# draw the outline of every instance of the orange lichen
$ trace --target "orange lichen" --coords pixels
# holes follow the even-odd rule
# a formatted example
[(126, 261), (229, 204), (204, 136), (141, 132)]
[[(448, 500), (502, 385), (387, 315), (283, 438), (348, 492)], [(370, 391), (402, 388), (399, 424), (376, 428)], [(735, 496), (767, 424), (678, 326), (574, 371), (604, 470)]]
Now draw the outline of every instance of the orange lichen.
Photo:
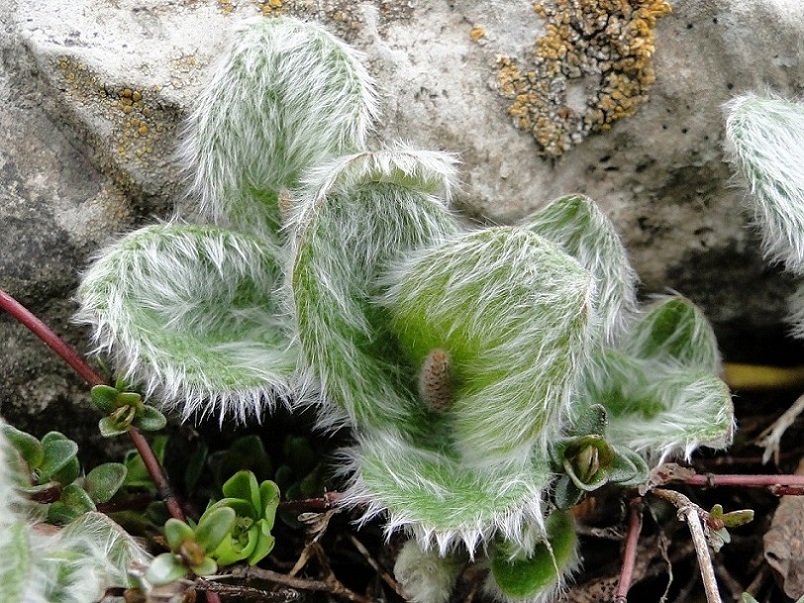
[[(664, 0), (535, 0), (534, 11), (547, 20), (545, 35), (535, 41), (529, 65), (525, 68), (509, 57), (499, 57), (498, 81), (502, 95), (514, 100), (508, 111), (518, 128), (530, 131), (538, 143), (542, 155), (555, 158), (562, 155), (592, 132), (609, 130), (616, 120), (632, 115), (648, 97), (648, 90), (656, 79), (652, 64), (656, 20), (671, 11), (670, 5)], [(568, 107), (568, 85), (582, 78), (585, 85), (585, 107)]]
[(485, 28), (482, 26), (474, 26), (470, 31), (470, 39), (475, 42), (477, 42), (484, 38), (486, 34)]

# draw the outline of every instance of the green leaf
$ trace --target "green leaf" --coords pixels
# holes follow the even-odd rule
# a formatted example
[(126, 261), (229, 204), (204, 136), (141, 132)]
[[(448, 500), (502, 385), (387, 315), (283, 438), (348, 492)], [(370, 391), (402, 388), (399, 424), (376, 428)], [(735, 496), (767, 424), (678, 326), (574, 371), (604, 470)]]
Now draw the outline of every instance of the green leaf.
[(271, 533), (273, 520), (269, 523), (265, 520), (260, 520), (257, 524), (258, 532), (254, 549), (249, 554), (247, 558), (249, 565), (255, 565), (267, 556), (273, 549), (275, 545), (275, 538)]
[(259, 515), (261, 510), (260, 499), (260, 488), (254, 473), (250, 471), (240, 471), (224, 483), (222, 490), (224, 496), (248, 501)]
[(174, 518), (170, 518), (165, 524), (164, 531), (168, 546), (171, 551), (175, 552), (179, 550), (183, 542), (194, 539), (195, 538), (193, 529), (186, 523)]
[(28, 582), (31, 577), (31, 546), (28, 535), (29, 526), (23, 520), (16, 520), (3, 527), (5, 534), (0, 547), (0, 559), (4, 559), (0, 566), (0, 599), (5, 603), (23, 603), (27, 600), (25, 596)]
[(134, 419), (133, 424), (139, 429), (143, 431), (158, 431), (164, 428), (167, 423), (167, 419), (160, 411), (153, 407), (148, 405), (145, 405), (141, 416), (139, 416)]
[(67, 439), (64, 435), (57, 432), (50, 432), (42, 438), (43, 458), (39, 468), (39, 481), (43, 482), (51, 480), (60, 471), (69, 465), (77, 456), (78, 446), (74, 441)]
[(117, 406), (131, 406), (137, 408), (142, 407), (142, 397), (139, 393), (127, 391), (120, 391), (117, 397)]
[(610, 343), (614, 342), (624, 330), (627, 321), (636, 309), (636, 274), (629, 262), (625, 248), (612, 223), (591, 199), (581, 195), (570, 195), (556, 199), (523, 221), (522, 226), (535, 234), (540, 235), (559, 245), (561, 249), (573, 257), (593, 275), (597, 281), (595, 306), (602, 323), (606, 339)]
[(317, 25), (289, 19), (258, 19), (240, 28), (209, 86), (198, 96), (196, 108), (189, 117), (187, 159), (196, 174), (194, 187), (202, 200), (202, 205), (215, 221), (230, 223), (238, 230), (276, 237), (281, 220), (277, 197), (281, 188), (297, 188), (301, 176), (327, 159), (364, 148), (366, 135), (378, 108), (373, 83), (354, 50)]
[[(734, 431), (734, 415), (730, 392), (727, 385), (713, 374), (678, 370), (662, 375), (659, 371), (655, 372), (653, 381), (629, 392), (634, 396), (630, 412), (610, 413), (606, 434), (608, 441), (618, 449), (627, 448), (653, 458), (666, 456), (671, 453), (680, 452), (686, 456), (701, 445), (720, 450), (730, 444)], [(640, 412), (638, 402), (644, 400), (649, 411)]]
[[(124, 461), (127, 472), (123, 486), (130, 487), (145, 488), (154, 492), (156, 488), (138, 452), (134, 449), (127, 451)], [(168, 440), (167, 436), (162, 435), (154, 438), (152, 444), (152, 448), (155, 455), (160, 464), (164, 464), (164, 459), (165, 451)]]
[[(547, 460), (536, 456), (522, 467), (513, 463), (483, 467), (470, 467), (446, 447), (436, 447), (437, 442), (425, 436), (419, 441), (412, 441), (395, 432), (362, 433), (358, 448), (353, 452), (362, 484), (357, 499), (369, 501), (369, 513), (387, 510), (390, 524), (406, 529), (418, 536), (421, 544), (446, 550), (460, 544), (468, 534), (479, 531), (482, 538), (492, 538), (501, 519), (518, 526), (533, 519), (535, 509), (554, 477)], [(468, 546), (478, 544), (472, 539)]]
[(649, 474), (649, 467), (644, 458), (636, 452), (625, 448), (616, 448), (614, 457), (611, 465), (608, 470), (609, 481), (617, 484), (621, 486), (633, 486), (644, 483), (648, 480)]
[(557, 584), (563, 579), (562, 573), (556, 574), (556, 568), (560, 572), (564, 571), (575, 558), (576, 538), (573, 520), (567, 512), (555, 511), (548, 518), (546, 523), (548, 546), (544, 543), (537, 545), (533, 553), (526, 557), (522, 556), (511, 559), (508, 547), (500, 544), (492, 555), (492, 576), (498, 587), (506, 596), (517, 599), (533, 597), (540, 592)]
[(273, 528), (276, 511), (280, 501), (280, 490), (276, 483), (267, 479), (260, 484), (260, 517), (266, 521), (269, 530)]
[(556, 482), (554, 487), (553, 498), (558, 509), (568, 509), (579, 503), (584, 494), (584, 490), (578, 487), (568, 474), (564, 474)]
[(243, 499), (227, 497), (220, 500), (208, 506), (205, 514), (222, 507), (228, 507), (235, 511), (237, 517), (247, 518), (255, 521), (260, 518), (260, 509), (254, 507), (251, 501)]
[(44, 459), (44, 450), (42, 445), (38, 439), (7, 424), (3, 423), (0, 427), (2, 430), (2, 435), (6, 437), (16, 451), (22, 458), (28, 466), (28, 469), (32, 471), (39, 467)]
[(206, 513), (200, 518), (199, 523), (195, 531), (195, 538), (199, 545), (208, 553), (214, 551), (233, 529), (235, 524), (236, 514), (234, 510), (228, 507), (220, 507)]
[(307, 474), (319, 463), (319, 457), (310, 444), (308, 438), (301, 436), (288, 435), (283, 443), (283, 456), (292, 466), (295, 471), (299, 474)]
[(233, 415), (240, 421), (263, 412), (265, 404), (279, 394), (288, 393), (297, 362), (297, 351), (291, 340), (288, 323), (282, 317), (278, 292), (282, 276), (277, 250), (259, 238), (211, 226), (178, 224), (148, 226), (123, 237), (87, 271), (77, 293), (81, 304), (78, 320), (93, 325), (101, 348), (115, 352), (120, 370), (150, 388), (159, 388), (167, 404), (180, 404), (183, 418), (199, 410), (210, 414)]
[(59, 524), (68, 524), (85, 513), (96, 510), (95, 504), (86, 491), (74, 484), (68, 484), (63, 489), (60, 499), (49, 506), (47, 518), (49, 522)]
[(100, 420), (98, 425), (101, 436), (107, 438), (115, 437), (127, 433), (130, 425), (124, 423), (122, 424), (114, 418), (108, 415)]
[[(292, 287), (301, 344), (310, 365), (325, 386), (328, 397), (361, 426), (394, 426), (405, 429), (422, 414), (415, 397), (417, 379), (408, 368), (402, 366), (399, 345), (389, 329), (389, 311), (372, 300), (388, 287), (377, 280), (384, 275), (389, 264), (456, 232), (457, 225), (445, 206), (434, 197), (447, 190), (449, 177), (453, 169), (449, 160), (439, 155), (408, 151), (384, 151), (372, 153), (362, 153), (341, 159), (303, 201), (298, 217), (297, 250), (292, 268)], [(359, 228), (344, 228), (344, 224), (359, 224)]]
[[(450, 424), (449, 432), (467, 462), (479, 464), (526, 459), (535, 443), (552, 440), (559, 428), (559, 418), (568, 405), (572, 391), (595, 338), (594, 309), (590, 306), (595, 284), (587, 270), (552, 243), (522, 228), (499, 227), (456, 237), (414, 256), (387, 277), (394, 283), (384, 300), (392, 312), (392, 328), (408, 364), (424, 372), (432, 350), (444, 350), (450, 358), (451, 402), (442, 414)], [(423, 429), (430, 429), (434, 421), (432, 415), (424, 419)]]
[(157, 556), (151, 563), (146, 573), (146, 579), (152, 584), (156, 586), (170, 583), (184, 578), (188, 570), (182, 565), (181, 560), (178, 556), (171, 553), (164, 553)]
[(193, 573), (199, 576), (208, 576), (217, 573), (218, 565), (215, 560), (209, 557), (205, 557), (200, 565), (192, 566), (191, 569)]
[(126, 468), (123, 464), (117, 463), (106, 463), (96, 467), (88, 473), (85, 479), (84, 487), (91, 498), (97, 503), (104, 503), (110, 500), (124, 483), (127, 472)]
[(92, 401), (99, 410), (108, 415), (118, 407), (118, 396), (120, 392), (115, 388), (104, 384), (100, 384), (92, 387), (90, 391), (90, 396)]
[(692, 370), (718, 373), (720, 365), (720, 358), (714, 333), (708, 321), (698, 308), (689, 300), (679, 297), (663, 298), (649, 306), (641, 317), (630, 329), (623, 347), (625, 352), (637, 358), (655, 361), (659, 365), (678, 366)]

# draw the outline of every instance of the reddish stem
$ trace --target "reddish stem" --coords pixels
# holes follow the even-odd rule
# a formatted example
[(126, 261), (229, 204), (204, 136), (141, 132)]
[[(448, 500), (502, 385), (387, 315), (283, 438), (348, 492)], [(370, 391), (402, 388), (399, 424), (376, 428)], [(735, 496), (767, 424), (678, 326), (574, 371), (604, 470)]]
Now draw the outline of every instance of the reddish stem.
[(207, 602), (208, 603), (221, 603), (221, 601), (220, 596), (215, 592), (211, 591), (207, 590), (209, 591), (205, 591), (205, 595)]
[(289, 512), (297, 511), (302, 512), (315, 512), (322, 513), (332, 509), (334, 505), (342, 495), (338, 492), (326, 492), (322, 498), (318, 498), (294, 500), (280, 502), (277, 510)]
[(632, 580), (636, 560), (638, 540), (642, 526), (642, 499), (638, 497), (632, 500), (630, 506), (630, 517), (623, 555), (623, 564), (621, 573), (614, 599), (615, 603), (627, 603), (627, 596)]
[[(0, 289), (0, 308), (6, 311), (14, 318), (29, 329), (75, 370), (91, 386), (105, 384), (104, 379), (93, 370), (74, 349), (65, 342), (38, 318), (9, 294)], [(128, 431), (130, 437), (135, 447), (139, 453), (151, 477), (155, 483), (172, 517), (184, 520), (184, 516), (181, 507), (171, 489), (166, 477), (148, 442), (136, 428), (132, 426)]]
[(65, 342), (37, 317), (6, 292), (0, 289), (0, 307), (35, 334), (78, 373), (83, 378), (92, 386), (105, 383), (103, 379), (80, 357), (78, 353)]
[(128, 434), (139, 454), (149, 474), (157, 487), (160, 496), (164, 501), (171, 516), (176, 519), (184, 521), (185, 517), (180, 504), (173, 491), (164, 473), (160, 464), (147, 440), (137, 428), (132, 425), (128, 430)]

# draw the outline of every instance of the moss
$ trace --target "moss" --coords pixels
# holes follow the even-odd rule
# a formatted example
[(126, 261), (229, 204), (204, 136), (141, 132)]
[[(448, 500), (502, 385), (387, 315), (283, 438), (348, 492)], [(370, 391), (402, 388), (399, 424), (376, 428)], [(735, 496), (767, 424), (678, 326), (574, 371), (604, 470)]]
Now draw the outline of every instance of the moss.
[[(547, 21), (545, 34), (536, 40), (530, 57), (525, 65), (506, 55), (498, 59), (500, 93), (513, 101), (508, 110), (516, 127), (532, 133), (543, 156), (555, 158), (561, 156), (591, 133), (609, 130), (615, 121), (634, 114), (640, 105), (648, 100), (648, 92), (655, 79), (652, 63), (655, 36), (654, 31), (657, 20), (671, 11), (670, 5), (664, 0), (536, 0), (533, 9)], [(584, 107), (571, 107), (568, 103), (568, 87), (577, 83), (585, 84)]]

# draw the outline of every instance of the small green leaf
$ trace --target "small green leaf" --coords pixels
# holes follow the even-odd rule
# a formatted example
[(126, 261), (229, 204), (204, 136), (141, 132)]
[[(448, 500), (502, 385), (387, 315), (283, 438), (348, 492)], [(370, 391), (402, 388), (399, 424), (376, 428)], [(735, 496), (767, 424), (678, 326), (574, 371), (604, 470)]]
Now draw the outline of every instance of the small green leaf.
[(201, 564), (191, 567), (192, 572), (199, 576), (206, 576), (215, 574), (218, 570), (218, 566), (215, 560), (209, 557), (205, 557)]
[(275, 539), (271, 533), (273, 520), (269, 523), (265, 520), (260, 520), (257, 524), (258, 532), (256, 545), (253, 550), (248, 556), (247, 560), (250, 565), (255, 565), (269, 554), (273, 549), (275, 545)]
[(649, 468), (647, 463), (641, 455), (627, 448), (617, 448), (611, 465), (609, 468), (609, 481), (624, 486), (633, 486), (646, 482), (649, 476)]
[(565, 474), (560, 477), (556, 483), (554, 489), (554, 499), (556, 506), (560, 509), (568, 509), (575, 505), (580, 501), (584, 494), (584, 490), (578, 487), (570, 477)]
[(603, 436), (608, 420), (606, 408), (601, 404), (592, 404), (581, 413), (574, 421), (569, 431), (570, 435), (577, 436), (594, 435)]
[(67, 464), (52, 477), (53, 480), (63, 485), (71, 484), (73, 482), (81, 475), (81, 468), (80, 463), (77, 457), (73, 457)]
[(94, 468), (86, 477), (84, 487), (91, 498), (97, 503), (104, 503), (109, 501), (121, 487), (125, 480), (127, 472), (126, 468), (123, 464), (117, 463), (105, 463)]
[(290, 435), (285, 439), (283, 446), (283, 456), (292, 466), (296, 473), (301, 474), (307, 474), (315, 467), (318, 462), (318, 457), (306, 437)]
[(67, 439), (64, 435), (57, 432), (50, 432), (42, 438), (43, 458), (42, 462), (39, 466), (39, 482), (48, 481), (75, 459), (78, 450), (78, 446), (74, 441)]
[(100, 419), (98, 426), (102, 437), (109, 438), (125, 434), (128, 430), (130, 426), (116, 420), (110, 416)]
[(272, 463), (259, 436), (255, 434), (239, 438), (222, 454), (215, 454), (214, 466), (216, 478), (221, 485), (224, 480), (242, 470), (250, 470), (254, 472), (258, 480), (269, 479), (273, 473)]
[(27, 464), (29, 469), (33, 470), (39, 467), (44, 458), (44, 450), (42, 445), (37, 438), (31, 435), (4, 423), (2, 426), (2, 434), (6, 437), (17, 452)]
[(256, 477), (252, 471), (240, 471), (225, 482), (222, 488), (223, 493), (226, 497), (243, 499), (251, 503), (259, 515), (260, 509), (260, 489)]
[(90, 392), (90, 396), (93, 403), (105, 414), (109, 414), (116, 409), (119, 405), (117, 402), (119, 392), (116, 388), (103, 384), (93, 386)]
[(175, 518), (171, 518), (165, 523), (164, 532), (168, 545), (171, 551), (175, 552), (179, 550), (183, 542), (194, 539), (194, 531), (188, 524)]
[(556, 568), (560, 572), (571, 562), (575, 555), (576, 535), (573, 520), (567, 512), (555, 511), (547, 518), (546, 525), (549, 547), (545, 543), (538, 544), (531, 556), (512, 559), (507, 546), (498, 546), (492, 557), (492, 574), (497, 585), (505, 595), (518, 599), (533, 597), (541, 591), (552, 586), (561, 580), (562, 576), (556, 573)]
[(228, 507), (220, 507), (203, 514), (195, 531), (195, 538), (199, 545), (208, 553), (214, 551), (235, 526), (236, 514), (234, 510)]
[[(131, 487), (144, 488), (154, 492), (156, 488), (139, 454), (136, 450), (132, 449), (127, 452), (124, 460), (124, 464), (127, 469), (127, 473), (124, 486)], [(168, 439), (167, 436), (162, 435), (154, 438), (152, 448), (157, 459), (161, 465), (164, 461), (165, 451)]]
[(261, 503), (260, 512), (261, 517), (269, 522), (269, 529), (273, 529), (274, 518), (280, 499), (280, 490), (276, 483), (267, 479), (260, 484), (260, 499)]
[(746, 592), (742, 593), (742, 599), (743, 603), (758, 603), (758, 602), (753, 596)]
[(156, 586), (170, 583), (184, 578), (187, 573), (187, 569), (183, 565), (180, 558), (176, 555), (172, 553), (164, 553), (157, 556), (151, 563), (146, 573), (146, 579), (152, 584)]
[(142, 431), (157, 431), (163, 429), (167, 423), (166, 417), (157, 409), (146, 404), (143, 408), (142, 415), (135, 418), (133, 424)]
[(142, 405), (142, 397), (139, 393), (127, 391), (123, 391), (118, 394), (117, 398), (117, 402), (116, 406), (131, 406), (137, 408)]
[(63, 489), (60, 499), (49, 506), (47, 518), (49, 522), (59, 524), (67, 524), (79, 517), (85, 513), (96, 510), (94, 503), (86, 491), (74, 484), (68, 484)]

